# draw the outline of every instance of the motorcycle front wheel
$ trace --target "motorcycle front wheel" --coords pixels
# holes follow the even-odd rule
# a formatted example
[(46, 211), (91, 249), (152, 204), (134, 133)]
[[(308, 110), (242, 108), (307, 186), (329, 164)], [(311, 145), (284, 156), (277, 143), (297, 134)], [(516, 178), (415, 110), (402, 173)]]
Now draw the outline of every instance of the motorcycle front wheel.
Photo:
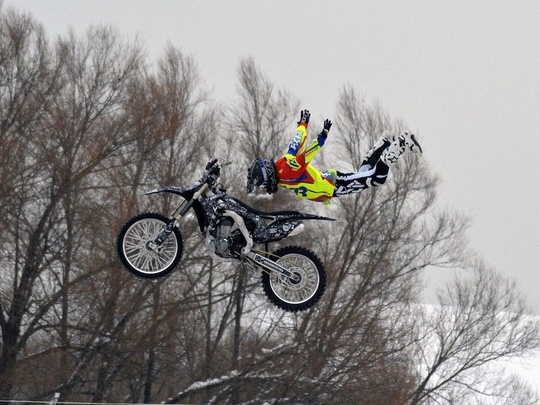
[(159, 248), (157, 252), (149, 247), (150, 242), (153, 242), (170, 220), (162, 215), (154, 213), (144, 213), (131, 218), (122, 228), (117, 239), (117, 252), (121, 262), (127, 270), (138, 277), (148, 279), (153, 279), (163, 277), (170, 273), (178, 264), (182, 256), (183, 248), (183, 242), (181, 234), (177, 228), (173, 228), (172, 232), (169, 236)]
[(289, 246), (280, 249), (271, 257), (274, 261), (291, 272), (295, 277), (294, 281), (290, 278), (274, 273), (262, 272), (262, 281), (263, 289), (269, 300), (274, 304), (283, 310), (293, 312), (306, 310), (311, 307), (319, 301), (325, 291), (327, 279), (326, 272), (320, 259), (311, 251), (305, 248), (297, 246)]

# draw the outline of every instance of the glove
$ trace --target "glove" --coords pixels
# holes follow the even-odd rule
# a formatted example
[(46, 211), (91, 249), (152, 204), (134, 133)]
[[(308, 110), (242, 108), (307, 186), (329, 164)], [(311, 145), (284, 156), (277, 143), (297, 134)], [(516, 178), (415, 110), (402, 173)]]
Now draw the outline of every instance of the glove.
[(331, 120), (327, 119), (324, 122), (323, 129), (321, 133), (321, 137), (322, 135), (325, 139), (327, 137), (330, 129), (332, 125), (332, 124)]
[(298, 125), (302, 124), (300, 123), (304, 123), (307, 125), (309, 122), (310, 116), (310, 112), (306, 109), (307, 110), (302, 110), (300, 114), (300, 121), (297, 122)]

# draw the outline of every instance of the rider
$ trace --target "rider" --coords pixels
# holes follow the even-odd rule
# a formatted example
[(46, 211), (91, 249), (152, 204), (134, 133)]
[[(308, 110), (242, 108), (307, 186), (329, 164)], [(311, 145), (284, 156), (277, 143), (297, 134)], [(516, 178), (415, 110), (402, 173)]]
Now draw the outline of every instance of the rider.
[(320, 134), (306, 148), (307, 136), (307, 128), (311, 113), (307, 110), (303, 110), (300, 115), (300, 119), (295, 136), (289, 146), (287, 153), (275, 162), (260, 157), (255, 159), (248, 171), (247, 192), (253, 191), (254, 187), (263, 186), (270, 195), (278, 191), (278, 185), (293, 190), (298, 197), (329, 204), (331, 198), (360, 192), (367, 188), (381, 185), (385, 183), (390, 167), (394, 165), (403, 153), (409, 151), (416, 153), (422, 153), (421, 147), (413, 134), (403, 133), (391, 140), (383, 135), (367, 153), (358, 171), (353, 173), (345, 173), (332, 169), (322, 172), (317, 169), (310, 162), (324, 144), (327, 138), (332, 122), (326, 118)]

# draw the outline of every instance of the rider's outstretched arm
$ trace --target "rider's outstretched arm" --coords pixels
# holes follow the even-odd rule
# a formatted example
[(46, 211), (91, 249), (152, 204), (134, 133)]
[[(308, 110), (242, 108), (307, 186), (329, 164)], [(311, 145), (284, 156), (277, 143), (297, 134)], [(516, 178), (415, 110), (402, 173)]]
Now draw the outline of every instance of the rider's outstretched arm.
[(319, 135), (311, 143), (306, 149), (305, 154), (305, 163), (309, 163), (314, 157), (322, 147), (326, 141), (329, 131), (333, 123), (327, 118), (324, 123), (323, 129)]
[(307, 129), (309, 121), (310, 116), (310, 112), (307, 110), (302, 110), (300, 116), (300, 120), (297, 122), (298, 126), (295, 135), (293, 139), (289, 145), (287, 153), (294, 156), (302, 155), (304, 153), (307, 136)]

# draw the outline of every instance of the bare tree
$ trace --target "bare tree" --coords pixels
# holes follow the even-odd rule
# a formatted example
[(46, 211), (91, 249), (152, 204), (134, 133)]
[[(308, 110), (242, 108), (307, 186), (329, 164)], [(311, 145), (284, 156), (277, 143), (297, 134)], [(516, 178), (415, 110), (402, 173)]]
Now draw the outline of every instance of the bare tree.
[[(344, 403), (400, 404), (409, 402), (419, 385), (417, 369), (419, 359), (414, 349), (423, 335), (425, 326), (418, 314), (419, 304), (416, 299), (420, 288), (419, 273), (428, 266), (453, 267), (466, 265), (471, 256), (463, 237), (468, 221), (464, 216), (446, 211), (438, 212), (433, 209), (438, 181), (421, 161), (404, 157), (383, 187), (338, 200), (331, 209), (332, 216), (341, 219), (332, 227), (318, 229), (316, 238), (300, 238), (301, 243), (307, 243), (324, 257), (329, 275), (328, 289), (319, 306), (305, 313), (287, 316), (280, 320), (273, 321), (266, 338), (251, 340), (251, 357), (243, 350), (250, 335), (238, 334), (238, 328), (234, 327), (233, 362), (214, 367), (205, 379), (189, 383), (169, 401), (174, 403), (189, 400), (212, 400), (216, 403), (243, 403), (254, 399), (281, 402), (325, 403), (330, 401)], [(342, 93), (337, 122), (339, 140), (353, 162), (361, 162), (360, 149), (367, 149), (373, 140), (387, 129), (397, 133), (402, 129), (401, 124), (394, 121), (378, 106), (372, 107), (357, 98), (350, 87)], [(238, 326), (238, 313), (244, 323), (250, 316), (246, 306), (243, 311), (237, 310), (234, 325)]]
[[(1, 141), (2, 165), (0, 171), (1, 192), (0, 201), (0, 213), (2, 217), (2, 265), (3, 269), (2, 290), (0, 297), (0, 324), (2, 332), (2, 351), (0, 359), (0, 397), (8, 398), (12, 385), (11, 377), (18, 354), (24, 345), (20, 341), (21, 331), (25, 310), (29, 304), (32, 285), (36, 278), (36, 272), (32, 268), (40, 259), (32, 257), (36, 253), (40, 255), (39, 240), (43, 231), (49, 227), (48, 217), (33, 222), (38, 226), (29, 236), (25, 232), (25, 219), (20, 214), (21, 206), (37, 203), (33, 190), (40, 179), (41, 156), (34, 154), (35, 150), (28, 140), (45, 112), (43, 106), (48, 103), (56, 85), (54, 77), (54, 66), (42, 28), (33, 19), (10, 10), (6, 12), (2, 10), (0, 25), (0, 75)], [(28, 260), (21, 259), (28, 252)]]
[(231, 135), (234, 147), (246, 161), (244, 164), (259, 156), (268, 156), (268, 158), (276, 158), (282, 154), (289, 140), (288, 135), (285, 131), (297, 115), (299, 110), (298, 105), (286, 91), (276, 89), (274, 84), (270, 82), (256, 66), (252, 58), (242, 59), (238, 71), (238, 83), (237, 87), (239, 100), (238, 105), (229, 109), (230, 115), (229, 122), (231, 126)]
[[(155, 72), (149, 69), (130, 82), (123, 106), (127, 115), (128, 129), (132, 142), (128, 143), (99, 178), (112, 187), (98, 197), (101, 202), (115, 208), (103, 215), (110, 233), (109, 240), (113, 240), (120, 224), (136, 210), (149, 209), (168, 214), (178, 201), (163, 199), (139, 198), (142, 190), (162, 184), (179, 185), (194, 178), (193, 169), (203, 166), (203, 162), (212, 151), (211, 142), (201, 149), (205, 136), (213, 136), (216, 129), (214, 111), (206, 104), (206, 93), (202, 87), (193, 61), (170, 46), (158, 62)], [(128, 286), (118, 291), (101, 290), (106, 294), (102, 300), (117, 302), (119, 297), (128, 302), (138, 302), (127, 310), (119, 301), (112, 309), (104, 308), (115, 320), (106, 329), (118, 330), (114, 340), (107, 337), (107, 352), (93, 344), (87, 352), (92, 355), (93, 367), (99, 367), (101, 379), (92, 388), (89, 370), (81, 370), (79, 389), (95, 393), (93, 400), (140, 400), (151, 401), (161, 390), (161, 375), (155, 370), (171, 368), (179, 369), (174, 363), (181, 343), (178, 332), (169, 328), (178, 323), (175, 318), (188, 316), (190, 309), (199, 298), (202, 287), (199, 285), (207, 273), (205, 267), (206, 259), (201, 259), (201, 239), (189, 237), (196, 230), (192, 223), (182, 229), (185, 238), (184, 265), (177, 271), (182, 275), (177, 279), (169, 278), (166, 284), (147, 282), (135, 289)], [(195, 279), (186, 278), (185, 269), (191, 269)], [(114, 245), (102, 246), (103, 252), (110, 252)], [(124, 273), (116, 264), (113, 270)], [(133, 353), (134, 344), (139, 348)], [(118, 206), (117, 200), (125, 203)], [(141, 296), (147, 300), (140, 301)]]
[(534, 353), (540, 346), (540, 326), (536, 320), (529, 315), (525, 303), (514, 282), (502, 276), (481, 262), (475, 262), (470, 277), (456, 277), (453, 283), (439, 293), (439, 306), (433, 308), (423, 307), (423, 320), (420, 335), (416, 343), (417, 357), (419, 361), (419, 382), (411, 398), (410, 404), (431, 403), (454, 403), (456, 396), (463, 396), (472, 393), (493, 397), (501, 395), (501, 388), (507, 386), (509, 381), (498, 377), (497, 373), (489, 372), (490, 377), (486, 378), (488, 367), (498, 361), (515, 357), (525, 357)]
[[(146, 64), (139, 44), (123, 42), (113, 29), (92, 28), (82, 38), (70, 33), (50, 48), (40, 26), (28, 16), (2, 10), (0, 29), (0, 138), (3, 163), (0, 173), (1, 250), (0, 315), (2, 350), (0, 361), (0, 398), (44, 399), (59, 391), (63, 400), (109, 402), (283, 403), (403, 404), (440, 403), (462, 400), (479, 401), (472, 393), (486, 393), (500, 405), (536, 399), (535, 394), (517, 379), (495, 372), (498, 379), (486, 382), (480, 374), (495, 361), (510, 356), (525, 356), (538, 347), (538, 323), (529, 317), (514, 285), (473, 259), (463, 237), (469, 219), (450, 211), (438, 211), (434, 206), (438, 181), (423, 160), (403, 156), (384, 186), (333, 201), (328, 207), (297, 199), (292, 193), (280, 192), (270, 198), (244, 194), (245, 168), (257, 156), (276, 158), (283, 153), (293, 134), (299, 103), (264, 76), (251, 58), (239, 62), (237, 99), (225, 107), (211, 101), (193, 59), (169, 45), (155, 65)], [(206, 160), (212, 157), (234, 161), (223, 169), (222, 181), (231, 193), (260, 209), (322, 210), (339, 221), (323, 225), (309, 224), (310, 230), (286, 241), (311, 248), (324, 259), (329, 279), (322, 301), (309, 311), (292, 315), (275, 309), (259, 290), (260, 276), (207, 255), (196, 221), (183, 221), (184, 257), (177, 271), (162, 282), (135, 281), (116, 260), (114, 241), (121, 224), (137, 211), (150, 210), (168, 214), (179, 201), (171, 197), (141, 197), (141, 192), (160, 185), (190, 185), (199, 175)], [(397, 134), (404, 126), (379, 107), (360, 99), (349, 85), (341, 93), (329, 145), (337, 145), (344, 159), (335, 162), (336, 170), (359, 166), (364, 153), (385, 129)], [(428, 266), (474, 269), (472, 279), (459, 279), (440, 296), (440, 308), (430, 310), (418, 302), (420, 272)]]
[[(7, 215), (3, 216), (2, 225), (7, 241), (4, 247), (8, 251), (3, 266), (13, 285), (3, 285), (0, 319), (2, 327), (2, 355), (0, 359), (0, 396), (10, 398), (18, 363), (24, 365), (25, 359), (19, 356), (30, 341), (51, 328), (57, 322), (50, 314), (62, 301), (61, 346), (67, 345), (66, 326), (68, 290), (91, 274), (80, 271), (74, 256), (84, 240), (75, 238), (74, 227), (89, 219), (76, 204), (85, 201), (77, 196), (97, 185), (88, 181), (90, 174), (101, 171), (103, 162), (115, 154), (126, 140), (125, 120), (118, 110), (125, 84), (138, 69), (140, 51), (135, 47), (123, 47), (110, 30), (95, 30), (88, 32), (88, 42), (80, 43), (72, 36), (65, 41), (60, 41), (54, 55), (29, 17), (13, 13), (4, 18), (11, 31), (21, 35), (3, 35), (3, 49), (10, 50), (2, 60), (3, 66), (17, 74), (4, 84), (11, 98), (7, 98), (6, 109), (17, 112), (6, 125), (4, 133), (19, 140), (14, 150), (24, 150), (26, 154), (18, 162), (15, 177), (18, 181), (11, 190), (13, 202)], [(38, 74), (43, 75), (43, 83), (37, 83)]]
[[(337, 202), (331, 213), (341, 219), (332, 227), (318, 229), (313, 238), (298, 238), (299, 242), (316, 250), (324, 256), (329, 276), (329, 286), (321, 304), (307, 313), (286, 317), (273, 328), (264, 345), (251, 346), (254, 353), (247, 363), (236, 361), (233, 369), (222, 369), (204, 384), (189, 386), (173, 397), (172, 402), (200, 397), (200, 386), (212, 392), (217, 403), (242, 402), (254, 394), (260, 399), (323, 403), (330, 400), (342, 403), (404, 403), (415, 385), (414, 363), (407, 349), (414, 342), (415, 321), (410, 305), (415, 288), (415, 275), (425, 266), (445, 261), (438, 254), (452, 249), (448, 241), (457, 246), (463, 223), (445, 215), (428, 222), (427, 213), (433, 201), (436, 181), (414, 160), (405, 160), (408, 172), (396, 178), (387, 188)], [(362, 111), (362, 122), (349, 122), (355, 115), (338, 117), (339, 129), (363, 127), (362, 131), (342, 132), (343, 143), (354, 142), (358, 136), (366, 136), (386, 128), (372, 124), (392, 122), (378, 109), (369, 109), (365, 104), (357, 105), (347, 92), (344, 97), (344, 110), (355, 108)], [(234, 340), (237, 354), (248, 336)], [(298, 203), (290, 200), (293, 196), (284, 194), (280, 197), (289, 205)], [(259, 395), (251, 390), (254, 385), (258, 387)], [(258, 143), (255, 137), (244, 142)], [(243, 323), (250, 316), (243, 312)], [(279, 197), (272, 202), (279, 205)]]
[(338, 136), (337, 143), (344, 161), (350, 163), (355, 168), (360, 167), (364, 155), (371, 147), (378, 138), (385, 132), (396, 135), (402, 127), (402, 122), (391, 118), (378, 104), (370, 105), (362, 98), (360, 98), (355, 90), (350, 84), (343, 87), (340, 93), (337, 109), (338, 116), (336, 120), (341, 136)]
[[(435, 250), (443, 250), (448, 241), (458, 242), (462, 225), (459, 221), (454, 222), (446, 221), (435, 228), (428, 213), (434, 199), (434, 189), (437, 182), (419, 161), (404, 159), (394, 171), (390, 180), (378, 189), (367, 190), (358, 195), (335, 200), (330, 213), (339, 220), (336, 225), (319, 231), (319, 249), (324, 257), (329, 275), (329, 284), (321, 305), (304, 319), (300, 325), (296, 338), (310, 355), (304, 364), (316, 384), (312, 388), (313, 400), (323, 398), (329, 387), (339, 387), (332, 393), (346, 403), (401, 403), (414, 384), (413, 361), (406, 349), (414, 340), (415, 323), (410, 307), (415, 295), (418, 271), (440, 260)], [(399, 128), (399, 124), (393, 121), (379, 107), (371, 107), (356, 97), (350, 88), (342, 94), (338, 105), (337, 130), (334, 135), (347, 151), (347, 155), (352, 162), (361, 162), (360, 147), (365, 151), (370, 143), (385, 130)]]

